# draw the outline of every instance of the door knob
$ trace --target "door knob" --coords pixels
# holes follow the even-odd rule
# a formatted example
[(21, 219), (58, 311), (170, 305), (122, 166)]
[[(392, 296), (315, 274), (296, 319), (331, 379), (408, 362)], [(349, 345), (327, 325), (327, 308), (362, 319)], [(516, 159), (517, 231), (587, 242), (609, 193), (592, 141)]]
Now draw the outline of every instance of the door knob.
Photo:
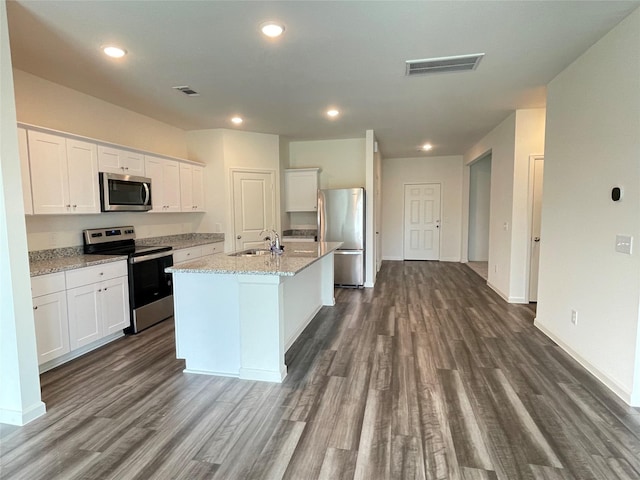
[(540, 241), (540, 237), (534, 237), (534, 242), (538, 242)]

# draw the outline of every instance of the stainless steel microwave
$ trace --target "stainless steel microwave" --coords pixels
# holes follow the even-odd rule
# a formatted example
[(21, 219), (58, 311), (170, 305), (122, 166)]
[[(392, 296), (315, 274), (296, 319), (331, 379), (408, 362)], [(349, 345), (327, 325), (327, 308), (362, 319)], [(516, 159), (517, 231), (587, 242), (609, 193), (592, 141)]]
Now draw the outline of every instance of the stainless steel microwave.
[(151, 179), (145, 177), (117, 174), (105, 172), (99, 172), (101, 211), (105, 212), (124, 211), (146, 211), (151, 210), (152, 206), (151, 201)]

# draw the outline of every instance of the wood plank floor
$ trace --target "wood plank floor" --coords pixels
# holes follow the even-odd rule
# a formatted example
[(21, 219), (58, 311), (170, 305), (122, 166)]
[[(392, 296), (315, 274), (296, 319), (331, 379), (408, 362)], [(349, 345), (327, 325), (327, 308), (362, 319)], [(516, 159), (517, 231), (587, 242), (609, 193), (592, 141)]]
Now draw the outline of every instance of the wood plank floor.
[(482, 279), (463, 264), (428, 262), (384, 262), (375, 290), (336, 290), (337, 306), (323, 309), (286, 356), (290, 374), (282, 385), (182, 373), (183, 362), (175, 359), (172, 322), (166, 322), (140, 334), (124, 338), (42, 376), (43, 397), (49, 413), (23, 428), (1, 428), (0, 479), (223, 479), (362, 480), (395, 479), (544, 479), (549, 480), (640, 479), (640, 410), (629, 408), (532, 326), (535, 311), (528, 306), (508, 305), (487, 287)]

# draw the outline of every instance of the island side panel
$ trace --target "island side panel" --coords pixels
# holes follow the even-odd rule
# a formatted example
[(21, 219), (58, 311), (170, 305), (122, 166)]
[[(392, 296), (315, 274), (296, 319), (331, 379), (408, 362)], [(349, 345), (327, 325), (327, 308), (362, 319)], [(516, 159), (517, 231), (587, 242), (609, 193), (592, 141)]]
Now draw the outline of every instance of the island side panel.
[(284, 284), (284, 296), (285, 302), (284, 321), (285, 352), (294, 342), (323, 306), (323, 292), (324, 286), (322, 285), (325, 257), (309, 266), (292, 277), (286, 277)]
[(321, 268), (321, 277), (320, 284), (322, 305), (327, 306), (335, 306), (335, 291), (334, 268), (334, 252), (332, 251), (320, 260)]
[[(238, 275), (240, 332), (241, 359), (240, 378), (244, 379), (276, 382), (280, 382), (286, 377), (287, 371), (284, 361), (284, 298), (283, 277), (272, 275)], [(288, 277), (289, 281), (296, 277)]]
[(239, 309), (238, 304), (239, 295), (238, 286), (235, 276), (203, 273), (178, 273), (173, 274), (177, 356), (186, 360), (186, 372), (238, 377), (240, 369)]

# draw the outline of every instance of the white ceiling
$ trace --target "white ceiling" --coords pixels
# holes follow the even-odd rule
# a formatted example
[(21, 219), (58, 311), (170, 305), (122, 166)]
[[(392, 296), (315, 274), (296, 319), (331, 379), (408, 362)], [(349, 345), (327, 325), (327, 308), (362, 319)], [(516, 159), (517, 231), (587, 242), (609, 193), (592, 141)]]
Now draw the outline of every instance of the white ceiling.
[[(8, 2), (9, 26), (14, 67), (184, 129), (234, 128), (228, 120), (234, 113), (245, 117), (244, 130), (282, 135), (293, 140), (306, 140), (363, 137), (366, 129), (374, 129), (385, 158), (424, 156), (415, 149), (427, 140), (435, 146), (430, 155), (461, 154), (516, 109), (545, 106), (545, 85), (589, 47), (637, 7), (640, 1), (269, 1), (126, 1), (12, 0)], [(477, 71), (405, 78), (405, 60), (485, 52)], [(259, 24), (273, 18), (286, 24), (286, 34), (277, 41), (267, 41), (258, 31)], [(103, 56), (98, 47), (111, 41), (120, 44), (130, 52), (123, 60), (113, 61)], [(188, 97), (170, 87), (187, 84), (200, 93), (200, 97)], [(339, 120), (329, 121), (323, 114), (332, 105), (343, 112)]]

